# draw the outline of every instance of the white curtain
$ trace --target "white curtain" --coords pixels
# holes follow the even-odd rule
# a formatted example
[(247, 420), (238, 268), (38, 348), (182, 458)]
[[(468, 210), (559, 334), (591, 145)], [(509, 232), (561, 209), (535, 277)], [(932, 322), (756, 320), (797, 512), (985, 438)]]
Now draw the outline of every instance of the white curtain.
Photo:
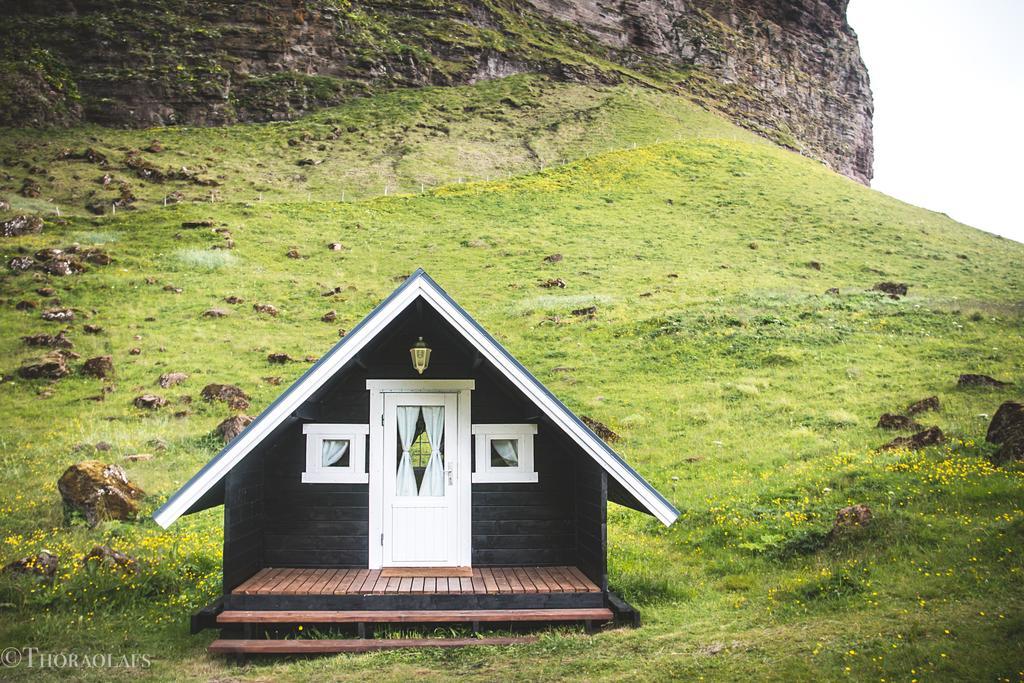
[(495, 439), (490, 442), (492, 447), (506, 467), (514, 467), (518, 465), (518, 456), (515, 447), (515, 441), (508, 439)]
[(427, 434), (432, 449), (419, 492), (419, 496), (444, 496), (444, 467), (440, 450), (444, 427), (444, 406), (424, 406), (422, 410)]
[(324, 440), (322, 450), (322, 466), (327, 467), (333, 465), (343, 458), (349, 447), (349, 442), (346, 440)]
[(417, 496), (416, 483), (409, 450), (416, 436), (416, 427), (420, 411), (420, 406), (398, 406), (397, 411), (397, 417), (399, 436), (401, 443), (402, 453), (397, 473), (396, 486), (396, 496)]

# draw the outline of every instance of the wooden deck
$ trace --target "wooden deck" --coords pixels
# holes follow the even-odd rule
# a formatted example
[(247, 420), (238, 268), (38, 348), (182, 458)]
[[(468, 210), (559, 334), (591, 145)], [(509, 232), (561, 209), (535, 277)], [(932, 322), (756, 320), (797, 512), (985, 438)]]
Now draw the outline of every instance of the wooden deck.
[(494, 567), (472, 568), (470, 576), (452, 576), (446, 577), (415, 575), (388, 576), (380, 570), (348, 569), (265, 568), (234, 589), (231, 594), (246, 596), (331, 596), (428, 594), (433, 595), (493, 595), (571, 593), (600, 593), (601, 589), (583, 574), (578, 568), (571, 566), (550, 567)]

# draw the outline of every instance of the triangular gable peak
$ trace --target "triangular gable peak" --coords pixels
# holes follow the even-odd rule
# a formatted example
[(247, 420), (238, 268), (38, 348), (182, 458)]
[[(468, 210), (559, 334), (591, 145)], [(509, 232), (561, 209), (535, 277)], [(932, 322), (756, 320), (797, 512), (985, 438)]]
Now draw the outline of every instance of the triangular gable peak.
[(430, 306), (485, 359), (527, 398), (540, 408), (551, 422), (599, 464), (639, 507), (669, 526), (678, 516), (678, 511), (514, 358), (431, 278), (420, 268), (264, 411), (239, 435), (154, 513), (155, 522), (166, 528), (211, 492), (237, 464), (265, 440), (307, 400), (344, 368), (400, 314), (419, 299)]

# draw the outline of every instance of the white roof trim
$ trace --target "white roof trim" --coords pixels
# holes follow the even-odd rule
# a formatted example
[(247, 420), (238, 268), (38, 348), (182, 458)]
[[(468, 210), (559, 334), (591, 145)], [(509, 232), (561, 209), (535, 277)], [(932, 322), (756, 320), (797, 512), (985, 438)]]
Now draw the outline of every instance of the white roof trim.
[(176, 493), (153, 516), (160, 526), (167, 528), (225, 476), (230, 470), (347, 363), (386, 326), (419, 297), (423, 298), (450, 324), (575, 442), (594, 459), (653, 515), (668, 526), (678, 517), (678, 511), (588, 428), (459, 306), (423, 270), (418, 270), (327, 354), (310, 369)]

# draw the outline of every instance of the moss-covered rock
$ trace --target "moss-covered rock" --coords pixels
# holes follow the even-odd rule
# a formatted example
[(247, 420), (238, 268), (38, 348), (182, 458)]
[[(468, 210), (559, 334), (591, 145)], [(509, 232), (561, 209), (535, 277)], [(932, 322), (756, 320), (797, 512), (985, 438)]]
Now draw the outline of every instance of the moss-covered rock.
[(69, 467), (58, 480), (58, 488), (66, 507), (81, 512), (92, 527), (104, 520), (123, 520), (134, 519), (138, 513), (138, 501), (143, 497), (143, 491), (129, 481), (126, 472), (118, 465), (108, 464), (95, 460), (86, 460)]

